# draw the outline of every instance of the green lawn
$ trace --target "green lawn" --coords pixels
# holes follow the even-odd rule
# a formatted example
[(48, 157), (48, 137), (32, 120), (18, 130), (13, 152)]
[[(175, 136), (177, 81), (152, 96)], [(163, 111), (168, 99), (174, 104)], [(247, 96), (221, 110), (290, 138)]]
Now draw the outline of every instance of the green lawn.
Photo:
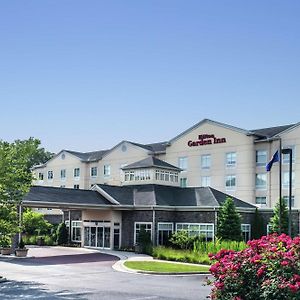
[(190, 272), (209, 273), (209, 266), (196, 266), (184, 264), (176, 263), (163, 262), (151, 261), (127, 261), (123, 264), (127, 267), (131, 269), (137, 270), (144, 271), (167, 273), (173, 273)]

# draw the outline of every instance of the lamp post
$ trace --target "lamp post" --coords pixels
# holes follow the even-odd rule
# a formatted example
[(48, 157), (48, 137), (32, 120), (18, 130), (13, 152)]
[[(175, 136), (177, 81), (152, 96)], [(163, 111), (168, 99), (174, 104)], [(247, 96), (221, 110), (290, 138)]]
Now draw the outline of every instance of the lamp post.
[(292, 221), (291, 223), (292, 215), (291, 210), (292, 204), (291, 206), (292, 196), (292, 149), (290, 148), (285, 148), (287, 149), (282, 149), (282, 153), (285, 154), (289, 154), (289, 205), (288, 210), (289, 208), (288, 221), (288, 235), (291, 236), (291, 227)]

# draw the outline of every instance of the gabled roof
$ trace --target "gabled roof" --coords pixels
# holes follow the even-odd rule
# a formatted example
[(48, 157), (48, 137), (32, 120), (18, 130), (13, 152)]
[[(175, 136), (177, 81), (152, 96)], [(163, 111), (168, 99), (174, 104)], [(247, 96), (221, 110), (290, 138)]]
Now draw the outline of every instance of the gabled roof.
[(85, 190), (66, 188), (51, 187), (39, 186), (31, 186), (29, 193), (26, 194), (22, 201), (24, 205), (31, 203), (36, 203), (37, 207), (45, 205), (43, 203), (49, 203), (49, 205), (58, 206), (62, 205), (79, 206), (105, 206), (113, 204), (96, 191), (89, 190)]
[(258, 140), (263, 139), (268, 139), (273, 137), (295, 126), (297, 124), (289, 124), (291, 125), (286, 125), (273, 127), (258, 129), (251, 130), (251, 133), (258, 136)]
[(101, 160), (102, 158), (109, 150), (103, 150), (88, 152), (79, 152), (68, 150), (63, 150), (66, 152), (78, 157), (80, 159), (84, 162), (89, 162)]
[[(115, 208), (122, 209), (122, 207), (127, 209), (131, 207), (133, 209), (141, 207), (158, 207), (171, 208), (182, 207), (187, 209), (190, 207), (206, 208), (219, 207), (223, 204), (228, 195), (212, 188), (208, 187), (195, 187), (185, 188), (151, 184), (124, 186), (114, 186), (102, 184), (98, 184), (96, 190), (82, 190), (65, 188), (36, 186), (32, 186), (29, 192), (22, 200), (22, 205), (26, 206), (41, 207), (55, 207), (74, 208), (78, 207), (85, 208)], [(254, 209), (255, 206), (234, 197), (232, 197), (237, 208), (242, 209)]]
[(195, 129), (203, 124), (208, 123), (213, 125), (218, 126), (225, 128), (241, 133), (245, 134), (249, 134), (249, 132), (250, 131), (233, 126), (223, 123), (215, 121), (208, 119), (203, 119), (203, 120), (197, 123), (191, 127), (181, 133), (170, 140), (170, 144), (171, 143), (178, 139), (182, 136)]
[(154, 168), (154, 167), (172, 170), (181, 171), (181, 169), (177, 167), (163, 161), (152, 156), (151, 156), (144, 159), (126, 166), (121, 169), (126, 170), (131, 169), (150, 168)]
[(237, 208), (255, 208), (255, 206), (241, 200), (209, 187), (193, 187), (185, 188), (168, 186), (151, 184), (147, 185), (117, 186), (98, 184), (99, 187), (109, 194), (121, 204), (119, 205), (148, 206), (154, 206), (187, 207), (220, 207), (225, 201), (228, 196), (232, 198)]

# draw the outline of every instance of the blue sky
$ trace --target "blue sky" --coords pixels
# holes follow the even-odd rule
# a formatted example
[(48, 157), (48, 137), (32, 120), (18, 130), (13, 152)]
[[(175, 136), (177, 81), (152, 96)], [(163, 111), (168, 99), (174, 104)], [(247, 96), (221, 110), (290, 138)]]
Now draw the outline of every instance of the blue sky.
[(43, 146), (54, 152), (64, 149), (87, 151), (110, 148), (123, 139), (146, 143), (168, 140), (203, 119), (208, 118), (246, 129), (250, 129), (295, 123), (300, 121), (299, 107), (300, 89), (300, 1), (255, 1), (204, 1), (200, 0), (190, 1), (163, 0), (157, 1), (114, 1), (38, 0), (16, 1), (0, 1), (0, 101), (1, 105), (0, 138), (4, 140), (24, 139), (32, 136), (41, 139)]

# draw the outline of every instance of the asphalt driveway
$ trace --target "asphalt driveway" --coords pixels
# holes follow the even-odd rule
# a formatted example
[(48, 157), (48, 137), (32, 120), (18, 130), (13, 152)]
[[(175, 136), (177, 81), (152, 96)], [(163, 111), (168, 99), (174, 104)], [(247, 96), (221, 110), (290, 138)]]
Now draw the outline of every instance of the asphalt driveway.
[(132, 300), (184, 300), (206, 299), (210, 291), (210, 287), (204, 285), (204, 277), (196, 275), (182, 276), (148, 275), (125, 273), (116, 271), (112, 267), (119, 259), (118, 257), (101, 253), (95, 250), (76, 248), (52, 247), (36, 247), (29, 250), (29, 256), (34, 256), (34, 258), (18, 259), (0, 259), (0, 273), (9, 280), (4, 283), (0, 283), (0, 299), (71, 299)]

